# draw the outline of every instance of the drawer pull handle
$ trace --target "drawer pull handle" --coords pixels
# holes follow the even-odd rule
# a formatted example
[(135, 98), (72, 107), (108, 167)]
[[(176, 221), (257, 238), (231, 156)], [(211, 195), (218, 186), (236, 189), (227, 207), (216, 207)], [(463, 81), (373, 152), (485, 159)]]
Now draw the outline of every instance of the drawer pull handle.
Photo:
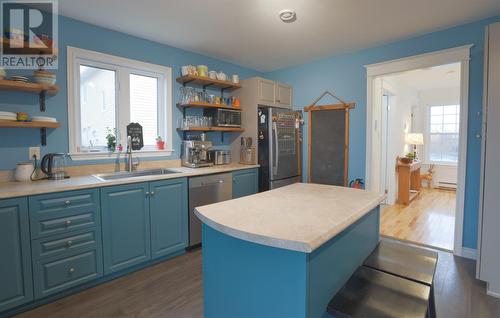
[(75, 272), (76, 270), (76, 269), (72, 267), (70, 268), (69, 269), (69, 273), (71, 274)]
[(66, 200), (68, 201), (65, 201), (65, 206), (67, 207), (71, 205), (71, 201), (70, 200)]
[(71, 220), (66, 220), (65, 223), (66, 226), (68, 226), (72, 223)]
[(155, 194), (155, 192), (153, 190), (150, 194), (150, 196), (154, 196)]
[(70, 240), (66, 242), (67, 247), (71, 247), (73, 244), (74, 243)]
[(146, 197), (150, 196), (150, 192), (148, 191), (145, 193)]

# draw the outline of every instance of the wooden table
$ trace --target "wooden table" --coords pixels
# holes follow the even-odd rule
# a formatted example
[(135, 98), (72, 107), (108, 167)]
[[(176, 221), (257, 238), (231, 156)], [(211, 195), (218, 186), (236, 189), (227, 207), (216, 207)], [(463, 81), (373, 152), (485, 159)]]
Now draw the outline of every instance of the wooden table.
[(399, 159), (397, 165), (398, 187), (398, 198), (397, 203), (407, 205), (420, 193), (421, 186), (420, 173), (421, 166), (421, 162), (417, 161), (409, 164), (402, 163)]

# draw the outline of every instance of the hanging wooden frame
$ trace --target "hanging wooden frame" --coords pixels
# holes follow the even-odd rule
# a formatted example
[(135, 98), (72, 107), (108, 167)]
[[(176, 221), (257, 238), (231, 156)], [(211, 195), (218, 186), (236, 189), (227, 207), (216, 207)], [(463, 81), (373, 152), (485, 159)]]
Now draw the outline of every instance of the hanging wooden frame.
[[(343, 185), (346, 186), (348, 185), (348, 169), (349, 147), (349, 110), (355, 108), (355, 103), (347, 103), (329, 91), (326, 91), (316, 99), (311, 105), (304, 107), (304, 111), (308, 113), (308, 182), (311, 183), (312, 161), (312, 141), (313, 121), (312, 117), (313, 112), (322, 111), (344, 110), (345, 112), (344, 118), (345, 124), (344, 122), (345, 129), (344, 133), (345, 137), (344, 144), (344, 176)], [(322, 98), (327, 95), (331, 96), (340, 102), (339, 104), (316, 105)]]

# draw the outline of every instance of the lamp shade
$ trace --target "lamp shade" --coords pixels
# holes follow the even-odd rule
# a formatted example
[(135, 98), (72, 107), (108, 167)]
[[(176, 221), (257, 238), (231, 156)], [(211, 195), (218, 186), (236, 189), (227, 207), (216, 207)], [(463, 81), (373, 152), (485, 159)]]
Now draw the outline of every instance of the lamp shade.
[(423, 134), (421, 133), (407, 133), (405, 137), (405, 142), (406, 144), (415, 145), (423, 145)]

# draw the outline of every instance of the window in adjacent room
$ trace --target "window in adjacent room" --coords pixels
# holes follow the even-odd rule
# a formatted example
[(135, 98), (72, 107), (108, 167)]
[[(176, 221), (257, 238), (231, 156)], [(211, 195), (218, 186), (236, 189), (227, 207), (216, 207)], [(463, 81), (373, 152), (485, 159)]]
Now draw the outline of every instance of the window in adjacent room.
[(73, 157), (87, 159), (91, 157), (102, 158), (111, 157), (107, 145), (106, 134), (117, 132), (117, 143), (126, 148), (126, 126), (133, 121), (139, 123), (143, 126), (144, 146), (139, 155), (150, 156), (170, 154), (171, 150), (156, 151), (156, 137), (161, 136), (166, 142), (167, 148), (171, 148), (172, 142), (171, 69), (166, 67), (70, 47), (68, 51), (68, 79), (70, 147), (70, 152)]
[(429, 112), (428, 139), (426, 151), (428, 162), (456, 164), (458, 161), (459, 137), (459, 115), (460, 105), (437, 105), (435, 106), (429, 106)]

